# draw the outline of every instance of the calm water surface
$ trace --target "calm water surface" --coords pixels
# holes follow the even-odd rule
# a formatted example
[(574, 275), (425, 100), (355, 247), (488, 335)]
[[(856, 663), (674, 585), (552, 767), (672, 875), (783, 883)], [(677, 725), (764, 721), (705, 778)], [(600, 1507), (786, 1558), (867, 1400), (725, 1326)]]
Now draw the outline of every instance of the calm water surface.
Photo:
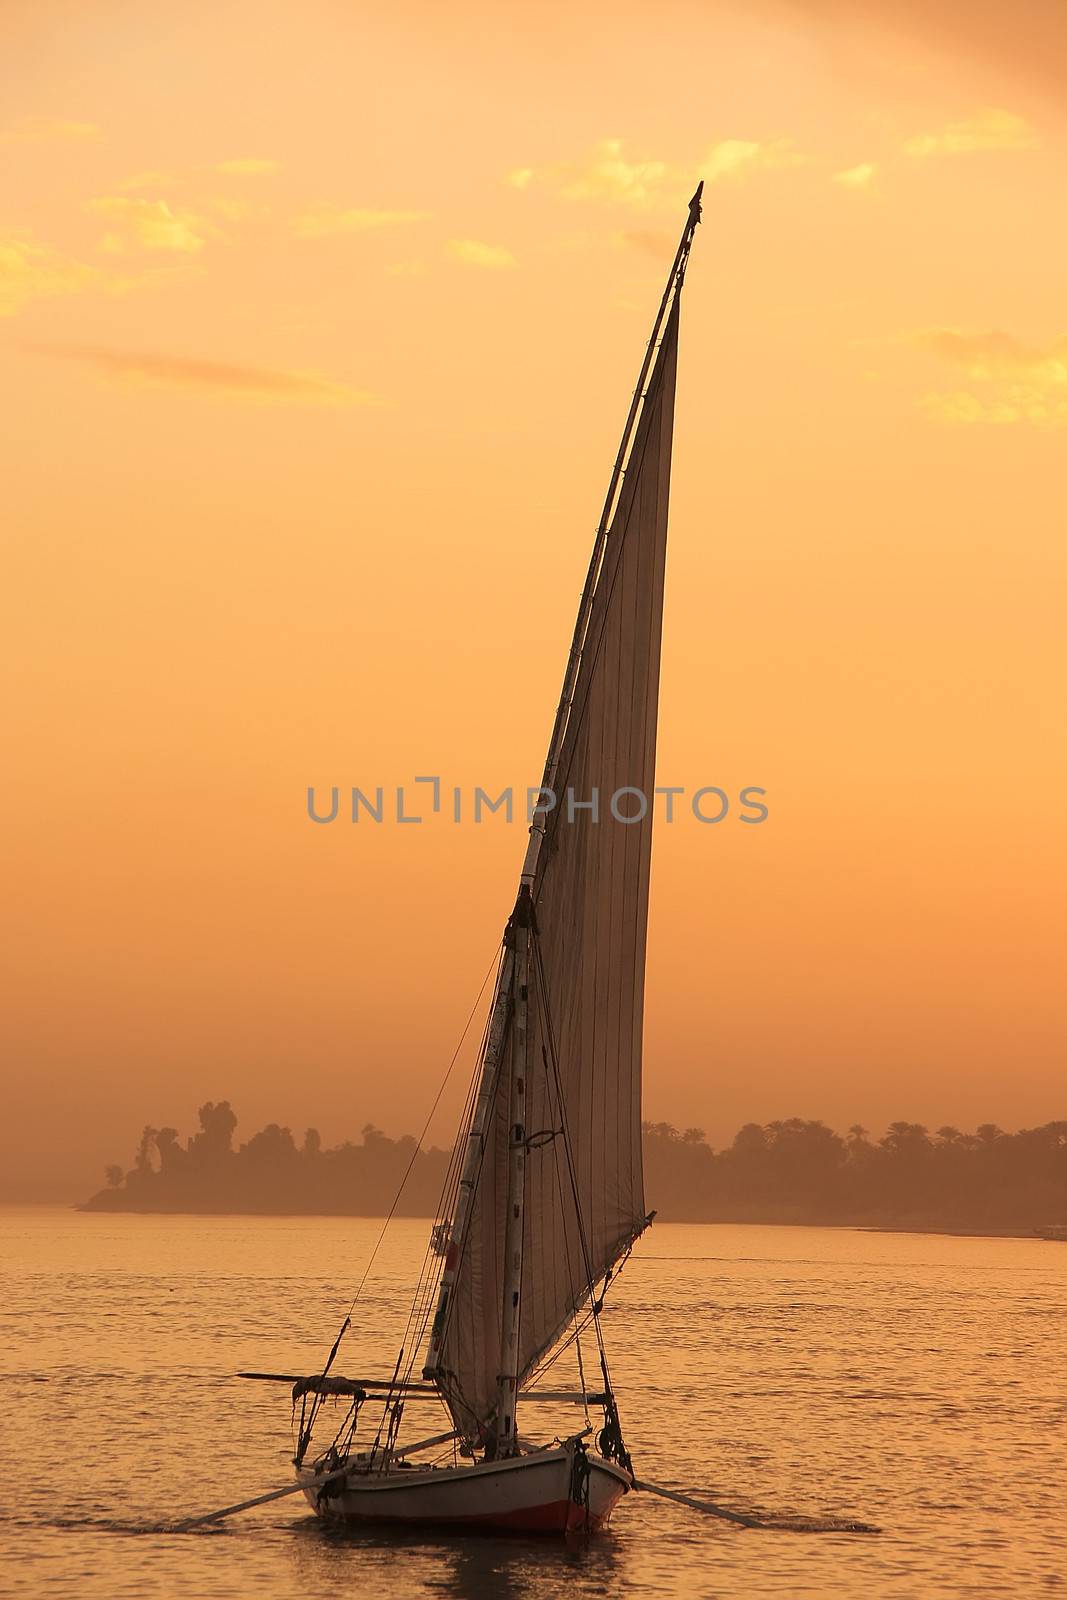
[[(656, 1225), (621, 1276), (605, 1324), (626, 1435), (641, 1475), (742, 1506), (860, 1516), (884, 1526), (880, 1537), (739, 1530), (638, 1494), (626, 1498), (607, 1537), (570, 1545), (490, 1538), (431, 1537), (412, 1543), (379, 1535), (333, 1536), (289, 1498), (209, 1531), (180, 1535), (151, 1532), (152, 1522), (208, 1509), (288, 1482), (289, 1410), (285, 1390), (229, 1379), (238, 1368), (313, 1371), (334, 1332), (380, 1226), (366, 1220), (101, 1217), (39, 1208), (0, 1212), (0, 1360), (6, 1398), (0, 1519), (0, 1592), (3, 1596), (150, 1597), (464, 1596), (485, 1600), (601, 1596), (1030, 1596), (1067, 1590), (1067, 1245), (784, 1228)], [(399, 1222), (371, 1277), (341, 1370), (390, 1366), (428, 1225)]]

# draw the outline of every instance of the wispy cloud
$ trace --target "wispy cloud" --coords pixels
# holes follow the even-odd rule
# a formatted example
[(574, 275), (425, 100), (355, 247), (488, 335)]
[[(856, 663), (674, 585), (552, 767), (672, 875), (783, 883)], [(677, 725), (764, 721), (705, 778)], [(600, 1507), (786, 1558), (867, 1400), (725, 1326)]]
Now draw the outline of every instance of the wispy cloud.
[(162, 190), (183, 186), (219, 176), (236, 177), (268, 176), (283, 171), (281, 164), (275, 161), (257, 158), (241, 158), (192, 169), (184, 173), (157, 169), (149, 169), (136, 172), (117, 182), (114, 186), (121, 192), (151, 190), (158, 194)]
[(116, 296), (171, 283), (195, 269), (187, 257), (178, 262), (137, 266), (134, 270), (116, 270), (112, 267), (86, 263), (35, 239), (25, 232), (10, 232), (0, 236), (0, 317), (15, 315), (33, 300), (95, 292)]
[(676, 205), (688, 198), (699, 177), (709, 184), (742, 181), (759, 171), (800, 165), (805, 159), (789, 139), (756, 140), (729, 138), (712, 145), (701, 158), (685, 165), (652, 158), (631, 159), (619, 138), (603, 139), (580, 159), (556, 162), (542, 168), (520, 167), (508, 174), (508, 182), (515, 188), (526, 189), (536, 182), (545, 185), (565, 200), (602, 202), (644, 211)]
[(77, 362), (119, 380), (137, 384), (183, 389), (233, 399), (270, 403), (345, 405), (367, 405), (376, 403), (375, 395), (314, 373), (264, 368), (250, 365), (191, 359), (166, 354), (71, 346), (36, 346), (32, 346), (37, 352)]
[(833, 174), (833, 181), (841, 186), (854, 190), (868, 189), (877, 171), (877, 166), (870, 162), (865, 162), (837, 172)]
[(1035, 147), (1038, 142), (1037, 133), (1024, 118), (1001, 109), (990, 108), (953, 122), (940, 130), (915, 135), (904, 142), (904, 149), (907, 154), (920, 158), (960, 155), (989, 151), (1023, 151)]
[(41, 116), (29, 116), (21, 119), (8, 129), (0, 131), (0, 143), (28, 142), (82, 142), (94, 140), (101, 136), (102, 130), (97, 123)]
[(971, 388), (925, 394), (918, 403), (927, 414), (943, 423), (1030, 424), (1043, 428), (1067, 426), (1067, 335), (1043, 345), (1029, 345), (1005, 332), (972, 333), (949, 329), (931, 329), (911, 335), (908, 342), (962, 372), (971, 383)]
[(192, 212), (184, 211), (175, 212), (166, 201), (120, 196), (100, 197), (89, 202), (87, 209), (113, 223), (116, 230), (108, 233), (102, 242), (102, 247), (112, 253), (120, 253), (132, 244), (148, 250), (184, 253), (195, 253), (201, 250), (212, 230), (210, 224)]
[(241, 177), (274, 175), (282, 170), (281, 163), (275, 160), (264, 158), (245, 157), (226, 160), (217, 164), (214, 170), (223, 175)]
[[(563, 162), (547, 169), (545, 175), (564, 199), (609, 201), (643, 208), (657, 200), (670, 171), (666, 163), (656, 160), (630, 160), (624, 155), (622, 140), (605, 138), (581, 161)], [(541, 175), (531, 170), (531, 180)]]
[(37, 299), (78, 293), (99, 286), (103, 276), (99, 270), (65, 255), (24, 235), (9, 234), (0, 238), (0, 316), (14, 316), (27, 302)]
[(383, 230), (424, 220), (429, 213), (413, 210), (382, 210), (344, 207), (329, 205), (309, 209), (296, 219), (293, 229), (299, 236), (313, 238), (349, 235)]
[(450, 258), (462, 264), (478, 268), (495, 269), (514, 268), (517, 264), (515, 256), (507, 248), (469, 239), (452, 239), (447, 242), (446, 251)]
[(700, 173), (708, 184), (725, 180), (734, 181), (746, 178), (758, 171), (792, 167), (805, 164), (806, 159), (796, 148), (791, 140), (780, 138), (768, 141), (729, 139), (712, 146), (699, 166)]
[(949, 329), (922, 330), (911, 337), (914, 344), (965, 370), (969, 377), (982, 380), (1004, 378), (1034, 379), (1050, 385), (1067, 385), (1067, 337), (1061, 337), (1044, 346), (1031, 346), (1004, 332), (972, 333)]
[(179, 181), (176, 175), (165, 171), (151, 169), (135, 173), (117, 182), (115, 187), (121, 191), (131, 191), (149, 189), (157, 191), (165, 187), (169, 187)]
[(203, 208), (231, 223), (240, 223), (270, 216), (270, 207), (261, 203), (257, 203), (246, 199), (221, 196), (212, 197), (198, 200), (198, 204)]

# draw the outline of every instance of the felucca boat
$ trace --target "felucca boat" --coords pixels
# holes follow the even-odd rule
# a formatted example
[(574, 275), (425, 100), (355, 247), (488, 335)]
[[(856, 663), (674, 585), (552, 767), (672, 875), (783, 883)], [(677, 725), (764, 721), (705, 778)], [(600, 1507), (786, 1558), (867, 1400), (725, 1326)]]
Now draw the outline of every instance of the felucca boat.
[[(561, 1533), (602, 1528), (635, 1481), (604, 1348), (600, 1311), (613, 1278), (647, 1224), (641, 1157), (641, 1048), (663, 589), (681, 291), (700, 210), (701, 186), (694, 195), (642, 364), (593, 547), (516, 900), (506, 926), (478, 1065), (400, 1357), (390, 1378), (374, 1381), (336, 1377), (332, 1370), (348, 1317), (321, 1373), (293, 1384), (297, 1477), (317, 1514), (333, 1519)], [(403, 1443), (404, 1412), (421, 1402), (443, 1402), (449, 1426), (429, 1437)], [(585, 1427), (538, 1443), (535, 1421), (544, 1404), (582, 1406)], [(578, 1354), (579, 1387), (561, 1394), (536, 1383), (565, 1348)], [(595, 1346), (595, 1378), (587, 1382), (582, 1337)], [(323, 1409), (332, 1396), (349, 1402), (336, 1429), (337, 1408)], [(328, 1415), (333, 1438), (311, 1448)]]

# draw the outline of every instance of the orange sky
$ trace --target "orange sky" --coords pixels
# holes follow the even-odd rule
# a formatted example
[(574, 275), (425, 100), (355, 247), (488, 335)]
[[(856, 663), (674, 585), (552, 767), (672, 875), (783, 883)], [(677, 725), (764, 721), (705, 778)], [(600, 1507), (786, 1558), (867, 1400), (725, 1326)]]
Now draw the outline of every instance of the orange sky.
[(662, 691), (660, 782), (769, 790), (768, 823), (662, 826), (655, 845), (646, 1036), (646, 1113), (730, 1137), (740, 1121), (798, 1114), (879, 1127), (892, 1117), (1014, 1126), (1064, 1115), (1063, 454), (1067, 431), (1067, 232), (1063, 203), (1067, 22), (1056, 4), (995, 5), (833, 3), (494, 6), (8, 1), (0, 137), (0, 310), (7, 776), (3, 788), (9, 1086), (0, 1153), (6, 1191), (92, 1185), (104, 1161), (128, 1159), (144, 1121), (190, 1127), (201, 1099), (230, 1096), (246, 1133), (269, 1118), (343, 1138), (371, 1119), (393, 1133), (419, 1127), (509, 912), (523, 841), (519, 826), (314, 827), (303, 811), (306, 785), (390, 785), (432, 772), (466, 788), (537, 781), (593, 527), (647, 329), (696, 177), (709, 185), (684, 303)]

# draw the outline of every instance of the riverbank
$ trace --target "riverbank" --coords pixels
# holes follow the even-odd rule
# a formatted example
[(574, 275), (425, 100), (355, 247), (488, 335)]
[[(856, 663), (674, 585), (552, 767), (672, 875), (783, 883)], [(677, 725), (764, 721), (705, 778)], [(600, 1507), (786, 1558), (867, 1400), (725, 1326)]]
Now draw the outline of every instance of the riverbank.
[[(868, 1220), (833, 1220), (794, 1217), (787, 1220), (776, 1220), (765, 1217), (681, 1219), (658, 1213), (655, 1223), (690, 1226), (764, 1228), (768, 1227), (809, 1228), (876, 1234), (898, 1234), (953, 1238), (1024, 1239), (1042, 1239), (1038, 1227), (1006, 1226), (966, 1226), (908, 1221), (872, 1223)], [(124, 1216), (184, 1219), (207, 1218), (238, 1218), (367, 1223), (385, 1221), (381, 1212), (341, 1212), (334, 1210), (313, 1211), (288, 1209), (259, 1210), (218, 1208), (102, 1207), (88, 1203), (66, 1203), (50, 1201), (9, 1199), (0, 1203), (0, 1209), (10, 1212), (23, 1210), (36, 1213), (44, 1211), (69, 1212), (112, 1218)], [(435, 1219), (428, 1214), (424, 1216), (405, 1214), (403, 1221), (433, 1226)], [(1048, 1238), (1047, 1243), (1067, 1242)]]

